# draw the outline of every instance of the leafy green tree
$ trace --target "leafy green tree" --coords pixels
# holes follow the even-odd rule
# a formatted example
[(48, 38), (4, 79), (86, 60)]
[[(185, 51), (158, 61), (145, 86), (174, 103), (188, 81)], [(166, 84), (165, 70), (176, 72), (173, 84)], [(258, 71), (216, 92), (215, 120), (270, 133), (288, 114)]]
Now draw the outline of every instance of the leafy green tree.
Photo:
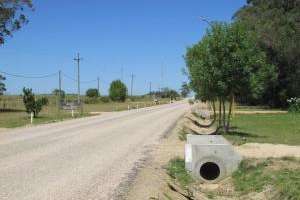
[(7, 79), (6, 78), (0, 74), (0, 95), (3, 95), (6, 90), (5, 84), (2, 82)]
[(0, 0), (0, 45), (4, 43), (4, 38), (7, 36), (11, 36), (13, 32), (21, 28), (22, 25), (28, 22), (28, 20), (26, 17), (24, 13), (26, 7), (32, 9), (32, 4), (31, 0)]
[(54, 89), (52, 92), (53, 95), (57, 96), (61, 96), (62, 99), (64, 99), (66, 94), (64, 90)]
[(185, 98), (189, 95), (190, 91), (189, 85), (185, 82), (183, 82), (181, 88), (181, 96)]
[(33, 94), (32, 89), (23, 87), (23, 102), (25, 106), (27, 114), (28, 113), (33, 113), (34, 117), (37, 117), (39, 112), (42, 110), (43, 106), (48, 105), (49, 102), (47, 98), (46, 97), (42, 97), (42, 98), (36, 100), (35, 97), (34, 92)]
[(86, 91), (86, 96), (90, 98), (96, 98), (100, 96), (99, 91), (98, 93), (98, 89), (91, 88)]
[(300, 38), (299, 39), (300, 31), (300, 0), (248, 0), (247, 5), (238, 10), (234, 16), (235, 20), (247, 24), (247, 29), (257, 34), (256, 44), (266, 52), (268, 62), (273, 64), (278, 72), (278, 77), (277, 81), (270, 84), (261, 99), (259, 99), (258, 103), (268, 104), (272, 106), (287, 106), (287, 99), (300, 95)]
[(116, 80), (111, 83), (109, 91), (109, 95), (112, 101), (119, 101), (124, 102), (126, 100), (127, 92), (127, 88), (125, 84), (120, 80)]
[[(232, 106), (235, 97), (249, 95), (253, 98), (259, 98), (265, 90), (266, 82), (273, 81), (276, 76), (273, 65), (267, 64), (265, 53), (257, 47), (254, 40), (255, 36), (247, 31), (245, 25), (238, 23), (226, 24), (228, 23), (214, 23), (200, 42), (192, 47), (187, 49), (186, 57), (186, 62), (191, 85), (197, 96), (204, 100), (212, 101), (215, 118), (216, 108), (215, 102), (219, 101), (219, 127), (223, 127), (226, 132), (229, 131)], [(226, 101), (229, 101), (228, 113), (226, 117)]]

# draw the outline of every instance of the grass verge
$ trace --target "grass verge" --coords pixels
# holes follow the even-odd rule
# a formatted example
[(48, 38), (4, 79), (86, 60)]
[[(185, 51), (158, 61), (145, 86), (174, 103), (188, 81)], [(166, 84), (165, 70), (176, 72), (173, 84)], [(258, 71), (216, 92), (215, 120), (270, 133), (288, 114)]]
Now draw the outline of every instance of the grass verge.
[(300, 164), (299, 160), (287, 159), (289, 160), (283, 159), (286, 163), (288, 161), (292, 163), (296, 164), (297, 168), (292, 169), (288, 167), (284, 167), (277, 169), (271, 167), (274, 166), (274, 159), (269, 159), (259, 162), (254, 161), (256, 160), (246, 160), (241, 163), (239, 168), (233, 175), (233, 181), (235, 188), (241, 195), (246, 194), (253, 192), (261, 192), (268, 186), (273, 188), (274, 192), (274, 197), (281, 199), (287, 199), (296, 200), (300, 199)]
[(182, 159), (177, 157), (169, 161), (169, 162), (166, 169), (168, 174), (171, 178), (179, 183), (182, 188), (186, 189), (192, 182), (193, 184), (193, 180), (191, 176), (185, 169), (185, 161)]
[(300, 114), (289, 114), (264, 114), (242, 115), (236, 115), (232, 120), (232, 129), (229, 133), (224, 136), (234, 144), (242, 144), (248, 142), (266, 143), (283, 144), (296, 145), (300, 145)]

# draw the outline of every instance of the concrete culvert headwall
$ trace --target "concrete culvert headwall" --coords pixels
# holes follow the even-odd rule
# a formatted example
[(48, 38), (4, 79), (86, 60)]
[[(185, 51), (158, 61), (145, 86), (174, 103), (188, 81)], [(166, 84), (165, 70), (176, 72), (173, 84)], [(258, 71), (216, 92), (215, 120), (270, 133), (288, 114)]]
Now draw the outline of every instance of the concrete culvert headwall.
[(232, 146), (223, 136), (217, 135), (187, 135), (187, 143), (185, 147), (185, 166), (188, 171), (190, 171), (193, 177), (203, 182), (217, 182), (228, 176), (237, 169), (239, 164), (242, 159), (240, 155), (235, 152)]

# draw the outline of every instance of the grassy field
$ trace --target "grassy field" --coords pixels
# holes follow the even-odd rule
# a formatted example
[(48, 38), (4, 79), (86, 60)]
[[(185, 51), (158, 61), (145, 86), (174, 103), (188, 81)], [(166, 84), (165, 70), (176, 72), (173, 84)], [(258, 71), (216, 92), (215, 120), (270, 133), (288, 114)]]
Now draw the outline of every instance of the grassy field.
[(248, 142), (269, 143), (275, 143), (295, 145), (300, 145), (300, 114), (292, 114), (288, 113), (286, 114), (265, 114), (243, 115), (237, 115), (233, 118), (232, 123), (232, 129), (228, 135), (223, 135), (228, 139), (235, 144), (240, 144)]
[[(0, 128), (12, 128), (26, 125), (30, 123), (30, 116), (26, 113), (21, 96), (2, 96), (0, 100)], [(107, 112), (127, 110), (129, 105), (129, 109), (134, 109), (138, 106), (140, 108), (152, 106), (154, 105), (152, 99), (148, 98), (139, 98), (135, 101), (119, 102), (111, 102), (105, 103), (101, 102), (94, 104), (83, 104), (83, 111), (80, 115), (77, 111), (74, 116), (75, 118), (87, 116), (91, 115), (90, 112)], [(40, 113), (38, 117), (34, 119), (34, 124), (49, 123), (57, 121), (60, 121), (72, 118), (71, 111), (61, 110), (59, 111), (56, 104), (57, 100), (54, 96), (47, 96), (49, 99), (49, 105), (43, 108), (42, 112)], [(162, 104), (168, 103), (170, 99), (163, 99), (159, 102)]]

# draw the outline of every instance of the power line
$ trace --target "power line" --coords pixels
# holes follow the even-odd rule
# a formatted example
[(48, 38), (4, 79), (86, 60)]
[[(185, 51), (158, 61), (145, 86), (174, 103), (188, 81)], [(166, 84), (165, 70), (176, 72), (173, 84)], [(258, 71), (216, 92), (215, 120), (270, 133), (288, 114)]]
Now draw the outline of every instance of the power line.
[(0, 71), (0, 73), (5, 74), (5, 75), (19, 78), (35, 79), (38, 79), (52, 77), (57, 76), (58, 72), (50, 74), (37, 76), (34, 76), (30, 75), (32, 76), (18, 74), (8, 73), (9, 72)]
[[(65, 77), (75, 82), (78, 82), (78, 80), (74, 78), (73, 78), (70, 76), (64, 73), (62, 73), (64, 77)], [(83, 84), (89, 83), (92, 83), (97, 81), (97, 79), (95, 79), (91, 80), (81, 81), (79, 82)]]

